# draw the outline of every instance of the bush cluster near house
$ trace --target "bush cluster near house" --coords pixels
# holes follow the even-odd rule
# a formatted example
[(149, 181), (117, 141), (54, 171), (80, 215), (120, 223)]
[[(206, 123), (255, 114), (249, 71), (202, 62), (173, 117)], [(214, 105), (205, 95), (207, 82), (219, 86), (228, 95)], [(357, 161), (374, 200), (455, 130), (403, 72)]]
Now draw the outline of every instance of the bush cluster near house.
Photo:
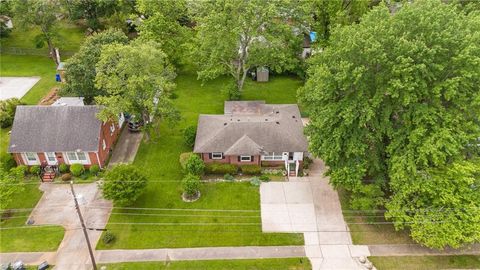
[(24, 105), (25, 103), (16, 98), (11, 98), (9, 99), (0, 101), (0, 127), (2, 128), (6, 128), (10, 127), (13, 123), (15, 113), (17, 105)]
[(73, 176), (79, 177), (80, 176), (85, 172), (85, 169), (83, 165), (81, 164), (72, 164), (70, 167), (70, 172), (71, 172)]
[(240, 168), (241, 172), (248, 175), (257, 175), (261, 173), (261, 166), (257, 165), (242, 165)]
[(199, 194), (200, 184), (200, 178), (198, 175), (190, 174), (190, 173), (186, 175), (182, 181), (183, 191), (184, 191), (184, 195), (187, 199), (191, 199), (198, 198)]
[(204, 174), (205, 168), (205, 164), (201, 158), (197, 155), (195, 154), (189, 156), (185, 163), (185, 170), (187, 174), (190, 174), (200, 176)]
[(147, 185), (147, 177), (137, 168), (133, 165), (121, 164), (114, 167), (105, 174), (104, 181), (100, 187), (105, 198), (113, 200), (117, 205), (129, 205), (136, 201), (136, 200), (143, 192)]
[(193, 147), (195, 142), (197, 126), (188, 126), (184, 131), (184, 140), (186, 145), (191, 148)]
[(41, 171), (41, 169), (39, 165), (33, 165), (35, 166), (31, 166), (29, 169), (30, 174), (35, 175), (40, 175)]
[(216, 163), (208, 163), (205, 168), (206, 172), (212, 174), (222, 174), (220, 175), (227, 174), (233, 175), (236, 174), (238, 172), (238, 168), (234, 165), (230, 164)]

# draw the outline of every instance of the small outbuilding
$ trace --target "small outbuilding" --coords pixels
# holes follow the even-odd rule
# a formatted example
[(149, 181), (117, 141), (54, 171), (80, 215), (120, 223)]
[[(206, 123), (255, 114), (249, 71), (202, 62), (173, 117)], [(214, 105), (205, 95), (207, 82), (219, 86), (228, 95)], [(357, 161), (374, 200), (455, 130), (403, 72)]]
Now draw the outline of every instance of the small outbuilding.
[(268, 82), (269, 80), (269, 71), (267, 67), (257, 67), (256, 72), (256, 80), (259, 82)]

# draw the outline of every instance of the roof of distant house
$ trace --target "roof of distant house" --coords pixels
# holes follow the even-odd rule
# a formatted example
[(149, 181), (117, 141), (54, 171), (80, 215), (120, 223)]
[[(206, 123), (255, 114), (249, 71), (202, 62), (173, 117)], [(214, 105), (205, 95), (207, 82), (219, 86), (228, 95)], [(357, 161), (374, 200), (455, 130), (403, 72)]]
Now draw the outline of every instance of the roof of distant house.
[(98, 151), (100, 133), (102, 122), (95, 117), (100, 110), (99, 106), (17, 106), (11, 133), (10, 142), (8, 152), (12, 153), (25, 152), (51, 152), (74, 151)]
[(84, 98), (82, 97), (61, 97), (52, 104), (51, 106), (83, 106), (84, 104)]
[(226, 155), (256, 155), (268, 152), (302, 152), (307, 151), (308, 143), (303, 131), (303, 125), (297, 104), (265, 104), (265, 101), (226, 101), (224, 108), (224, 115), (200, 115), (199, 118), (196, 138), (194, 152), (199, 153), (222, 152)]

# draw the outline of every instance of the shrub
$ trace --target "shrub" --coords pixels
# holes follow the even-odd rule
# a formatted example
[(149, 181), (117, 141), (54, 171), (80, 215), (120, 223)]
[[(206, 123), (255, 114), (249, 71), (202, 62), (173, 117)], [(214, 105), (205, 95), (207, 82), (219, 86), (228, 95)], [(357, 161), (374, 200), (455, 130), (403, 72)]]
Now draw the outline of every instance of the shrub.
[(233, 101), (242, 99), (241, 98), (241, 93), (237, 86), (235, 82), (231, 82), (224, 86), (225, 87), (221, 90), (227, 95), (229, 101), (230, 100)]
[(29, 172), (33, 175), (40, 175), (41, 171), (41, 170), (40, 166), (36, 165), (32, 166), (31, 166), (29, 170)]
[(225, 174), (223, 178), (225, 179), (223, 180), (233, 181), (234, 180), (234, 176), (230, 174), (226, 173), (228, 174)]
[(197, 155), (191, 155), (188, 159), (185, 164), (185, 169), (186, 173), (196, 175), (203, 175), (203, 174), (205, 170), (205, 164), (201, 158)]
[(195, 142), (197, 126), (188, 126), (184, 131), (184, 135), (183, 133), (185, 145), (186, 144), (189, 147), (193, 147)]
[(207, 173), (216, 174), (229, 174), (233, 175), (237, 173), (238, 169), (235, 165), (230, 164), (216, 163), (207, 163), (205, 169)]
[(100, 171), (100, 169), (99, 165), (95, 164), (93, 165), (89, 168), (90, 173), (95, 174), (93, 175), (97, 175)]
[(83, 165), (81, 164), (73, 164), (70, 166), (70, 170), (72, 174), (72, 175), (77, 177), (83, 174), (85, 170)]
[(20, 165), (15, 168), (19, 171), (22, 171), (25, 176), (28, 172), (28, 167), (24, 165)]
[(108, 231), (106, 232), (105, 233), (102, 238), (103, 243), (107, 245), (108, 244), (112, 243), (116, 240), (116, 236), (112, 233)]
[(309, 169), (310, 165), (314, 162), (313, 161), (310, 157), (306, 156), (305, 158), (304, 156), (303, 165), (303, 169)]
[(251, 177), (250, 183), (251, 185), (256, 186), (260, 186), (261, 184), (261, 182), (259, 178), (257, 177), (253, 177), (252, 179)]
[(62, 181), (70, 181), (72, 177), (73, 176), (69, 173), (66, 173), (61, 176)]
[(104, 181), (101, 187), (103, 195), (106, 199), (110, 199), (119, 205), (130, 205), (142, 194), (147, 185), (147, 177), (138, 169), (133, 165), (125, 164), (121, 164), (114, 167), (105, 173)]
[(67, 173), (69, 170), (68, 166), (65, 164), (63, 163), (59, 165), (59, 169), (60, 173)]
[(196, 175), (191, 174), (187, 174), (182, 181), (183, 190), (185, 194), (189, 197), (195, 196), (198, 192), (200, 187), (200, 177)]
[(11, 98), (9, 99), (0, 101), (0, 127), (2, 128), (6, 128), (10, 127), (13, 123), (15, 113), (17, 105), (21, 105), (25, 104), (18, 99), (16, 98)]
[(242, 173), (252, 175), (256, 175), (261, 173), (261, 167), (258, 165), (242, 165), (241, 168)]
[(191, 157), (189, 156), (195, 155), (194, 153), (190, 152), (184, 152), (186, 153), (181, 153), (179, 159), (179, 161), (181, 165), (182, 169), (186, 170), (186, 164), (187, 160)]
[(269, 182), (270, 180), (269, 176), (267, 175), (262, 175), (258, 178), (262, 181), (265, 182)]

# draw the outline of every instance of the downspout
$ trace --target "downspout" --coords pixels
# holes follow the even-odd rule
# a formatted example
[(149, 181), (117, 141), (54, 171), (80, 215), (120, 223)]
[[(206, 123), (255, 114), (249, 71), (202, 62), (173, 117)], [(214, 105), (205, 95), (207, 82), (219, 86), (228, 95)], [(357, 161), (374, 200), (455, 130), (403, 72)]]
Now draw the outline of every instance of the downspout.
[(104, 169), (103, 168), (102, 164), (99, 158), (98, 151), (95, 152), (97, 159), (97, 161), (99, 165), (100, 169)]

